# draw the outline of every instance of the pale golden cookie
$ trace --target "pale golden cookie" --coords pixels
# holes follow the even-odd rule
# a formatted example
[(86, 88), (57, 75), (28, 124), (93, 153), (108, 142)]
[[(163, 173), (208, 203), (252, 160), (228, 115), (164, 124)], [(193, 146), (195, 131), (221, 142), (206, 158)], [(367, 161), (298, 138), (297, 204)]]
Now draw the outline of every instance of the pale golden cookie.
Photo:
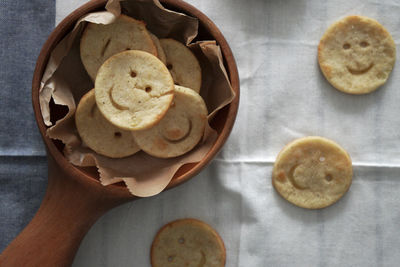
[(225, 267), (226, 255), (225, 247), (223, 241), (216, 231), (209, 225), (201, 221), (194, 219), (182, 219), (170, 223), (161, 228), (157, 234), (152, 244), (151, 251), (151, 261), (152, 267), (202, 267)]
[(187, 87), (199, 93), (201, 86), (201, 68), (197, 59), (190, 49), (183, 44), (173, 39), (160, 39), (161, 45), (165, 53), (167, 62), (167, 66), (170, 71), (173, 78), (175, 82), (175, 84)]
[(135, 50), (120, 52), (108, 59), (101, 67), (98, 72), (95, 82), (95, 94), (97, 105), (100, 110), (106, 119), (116, 126), (126, 130), (141, 130), (149, 128), (159, 122), (166, 113), (173, 100), (174, 94), (174, 86), (172, 78), (165, 65), (156, 57), (146, 52)]
[(328, 139), (315, 136), (311, 136), (295, 140), (284, 147), (276, 159), (273, 170), (272, 179), (273, 185), (280, 195), (290, 202), (300, 207), (312, 209), (324, 208), (334, 203), (342, 197), (348, 190), (352, 181), (352, 162), (347, 152), (336, 143)]
[(157, 50), (145, 26), (144, 22), (136, 20), (126, 15), (120, 15), (113, 23), (106, 25), (102, 24), (88, 23), (85, 30), (82, 35), (80, 46), (80, 53), (82, 62), (90, 77), (91, 77), (94, 81), (98, 70), (105, 60), (117, 53), (127, 50), (142, 50), (157, 55)]
[(113, 158), (122, 158), (133, 154), (139, 151), (140, 149), (137, 145), (130, 131), (124, 131), (114, 126), (105, 119), (98, 109), (95, 101), (94, 90), (91, 90), (82, 97), (76, 110), (75, 119), (76, 126), (80, 136), (87, 146), (99, 154)]
[(172, 104), (164, 118), (157, 124), (153, 127), (149, 129), (141, 131), (136, 131), (132, 133), (135, 137), (137, 143), (142, 150), (153, 156), (163, 158), (167, 158), (179, 156), (189, 151), (198, 144), (203, 136), (207, 120), (207, 109), (202, 97), (191, 89), (175, 85), (175, 96)]
[(389, 76), (393, 68), (396, 56), (396, 49), (394, 41), (388, 31), (380, 24), (375, 20), (361, 16), (349, 16), (337, 22), (330, 26), (321, 39), (318, 49), (318, 59), (320, 67), (325, 77), (335, 88), (346, 93), (355, 94), (364, 94), (372, 92), (385, 83)]
[(150, 32), (149, 33), (157, 50), (157, 56), (166, 66), (166, 56), (162, 47), (160, 41), (157, 36), (156, 36)]

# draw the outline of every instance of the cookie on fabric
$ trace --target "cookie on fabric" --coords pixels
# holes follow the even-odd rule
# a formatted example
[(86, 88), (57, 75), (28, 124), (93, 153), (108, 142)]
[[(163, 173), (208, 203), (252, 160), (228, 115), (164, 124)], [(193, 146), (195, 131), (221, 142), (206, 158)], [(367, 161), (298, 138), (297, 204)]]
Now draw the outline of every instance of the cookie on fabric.
[(364, 94), (369, 93), (375, 90), (386, 82), (394, 66), (396, 55), (396, 48), (393, 39), (387, 30), (379, 23), (376, 20), (362, 16), (348, 16), (330, 26), (320, 41), (318, 49), (318, 61), (321, 69), (328, 82), (337, 89), (343, 92), (351, 94)]
[(137, 50), (132, 50), (119, 53), (109, 58), (101, 67), (98, 72), (95, 82), (95, 95), (98, 108), (107, 120), (116, 126), (123, 129), (132, 131), (150, 128), (161, 120), (168, 110), (172, 102), (174, 95), (174, 85), (173, 80), (166, 66), (155, 56), (146, 52)]
[(326, 138), (315, 136), (311, 136), (294, 140), (283, 148), (276, 159), (273, 170), (272, 179), (273, 186), (281, 196), (293, 204), (303, 208), (314, 209), (324, 208), (338, 201), (348, 190), (352, 181), (352, 164), (351, 159), (347, 152), (336, 143)]
[(167, 158), (176, 157), (185, 154), (196, 146), (203, 136), (207, 121), (208, 112), (204, 101), (200, 95), (191, 89), (175, 85), (174, 99), (167, 113), (160, 122), (150, 129), (132, 132), (135, 137), (137, 143), (142, 150), (153, 156), (161, 158)]
[(106, 25), (102, 24), (88, 23), (82, 35), (80, 45), (80, 54), (82, 62), (90, 77), (95, 80), (96, 75), (99, 68), (108, 58), (117, 53), (127, 50), (142, 50), (157, 56), (157, 50), (145, 26), (144, 22), (136, 20), (126, 15), (119, 15), (113, 23)]
[(105, 119), (98, 109), (95, 101), (94, 90), (91, 90), (82, 97), (76, 110), (75, 117), (75, 122), (79, 135), (86, 145), (97, 153), (112, 158), (120, 158), (132, 155), (140, 150), (133, 137), (130, 131), (124, 131), (114, 126)]
[(200, 65), (195, 55), (191, 51), (190, 49), (183, 44), (173, 39), (160, 39), (161, 45), (165, 53), (167, 62), (167, 66), (174, 80), (175, 84), (187, 87), (199, 93), (201, 86), (201, 81), (202, 77)]
[(225, 266), (226, 256), (225, 247), (223, 241), (216, 231), (209, 225), (201, 221), (194, 219), (181, 219), (167, 224), (159, 230), (151, 246), (151, 261), (152, 267), (180, 267), (184, 266), (191, 267), (221, 267)]
[(149, 32), (150, 36), (152, 39), (155, 46), (157, 50), (157, 56), (165, 65), (167, 64), (166, 60), (166, 56), (164, 51), (161, 45), (159, 38), (153, 34), (154, 33)]

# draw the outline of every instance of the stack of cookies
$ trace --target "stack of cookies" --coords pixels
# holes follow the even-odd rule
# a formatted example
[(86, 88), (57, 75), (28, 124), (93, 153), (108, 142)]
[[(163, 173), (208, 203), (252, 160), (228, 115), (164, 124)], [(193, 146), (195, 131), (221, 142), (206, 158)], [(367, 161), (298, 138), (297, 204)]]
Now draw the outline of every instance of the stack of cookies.
[(80, 50), (82, 63), (95, 84), (95, 88), (81, 98), (75, 116), (76, 127), (84, 143), (90, 148), (99, 154), (113, 158), (120, 158), (129, 156), (141, 150), (153, 156), (163, 158), (177, 157), (186, 153), (195, 147), (203, 137), (207, 121), (208, 112), (204, 101), (199, 94), (201, 86), (201, 69), (198, 60), (188, 47), (174, 39), (159, 39), (146, 29), (144, 22), (136, 20), (125, 15), (120, 15), (113, 23), (106, 25), (89, 23), (82, 36)]

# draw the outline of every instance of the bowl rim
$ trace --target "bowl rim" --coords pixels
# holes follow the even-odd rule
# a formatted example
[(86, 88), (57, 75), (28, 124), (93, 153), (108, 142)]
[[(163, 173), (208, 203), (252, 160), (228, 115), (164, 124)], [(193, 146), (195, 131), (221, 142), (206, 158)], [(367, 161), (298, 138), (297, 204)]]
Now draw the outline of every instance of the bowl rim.
[[(93, 186), (107, 188), (110, 192), (118, 195), (122, 197), (134, 197), (125, 186), (112, 185), (104, 186), (96, 179), (73, 165), (68, 161), (50, 138), (46, 134), (47, 127), (44, 123), (40, 107), (39, 96), (40, 82), (49, 59), (52, 50), (72, 28), (80, 17), (99, 8), (105, 7), (107, 0), (92, 0), (76, 9), (60, 22), (51, 33), (43, 46), (37, 59), (32, 81), (32, 101), (35, 118), (47, 150), (47, 154), (52, 156), (63, 171), (88, 186)], [(188, 15), (198, 18), (199, 22), (216, 41), (220, 47), (225, 63), (232, 88), (235, 94), (233, 101), (223, 109), (228, 109), (225, 122), (221, 131), (213, 145), (203, 159), (183, 174), (173, 178), (164, 190), (172, 188), (181, 184), (198, 174), (215, 156), (220, 150), (226, 141), (233, 127), (238, 110), (240, 89), (238, 69), (232, 52), (225, 38), (215, 24), (204, 14), (193, 6), (181, 0), (160, 0), (161, 4), (167, 4), (172, 10), (177, 9)]]

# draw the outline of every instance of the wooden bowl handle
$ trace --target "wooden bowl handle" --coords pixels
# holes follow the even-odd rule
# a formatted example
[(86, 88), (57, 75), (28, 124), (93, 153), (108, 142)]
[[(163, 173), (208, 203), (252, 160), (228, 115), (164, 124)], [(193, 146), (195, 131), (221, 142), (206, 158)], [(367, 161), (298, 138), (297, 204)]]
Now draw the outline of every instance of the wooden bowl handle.
[(128, 200), (126, 199), (110, 199), (106, 194), (102, 194), (101, 190), (93, 190), (93, 188), (88, 188), (78, 180), (67, 177), (51, 156), (49, 158), (49, 179), (46, 194), (38, 211), (32, 220), (26, 227), (9, 245), (0, 256), (0, 266), (5, 267), (29, 267), (27, 266), (53, 267), (70, 266), (72, 263), (77, 250), (82, 239), (89, 229), (100, 216), (108, 210)]

